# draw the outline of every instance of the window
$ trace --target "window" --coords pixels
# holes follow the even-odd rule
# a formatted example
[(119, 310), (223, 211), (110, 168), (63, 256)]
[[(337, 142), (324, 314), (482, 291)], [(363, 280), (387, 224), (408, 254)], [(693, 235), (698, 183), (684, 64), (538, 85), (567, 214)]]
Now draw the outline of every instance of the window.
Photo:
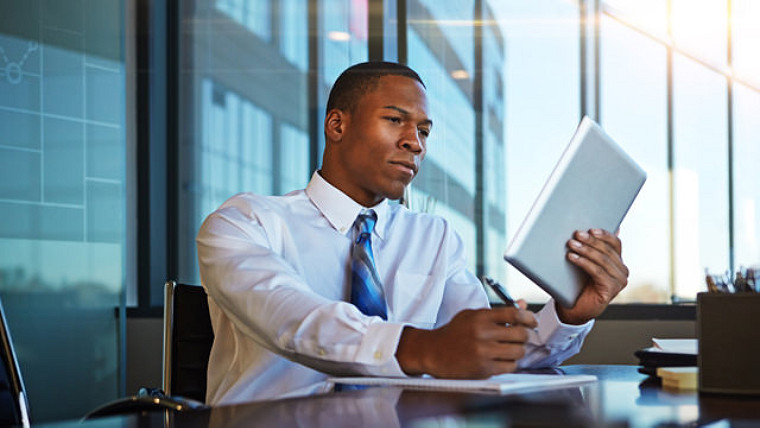
[(668, 301), (670, 297), (670, 270), (671, 266), (670, 245), (671, 223), (668, 209), (669, 203), (670, 176), (668, 166), (668, 128), (667, 51), (661, 44), (612, 18), (603, 15), (601, 19), (600, 86), (600, 122), (606, 130), (648, 173), (647, 181), (622, 224), (620, 235), (624, 245), (624, 259), (630, 270), (629, 284), (617, 301), (656, 303)]
[(442, 25), (436, 23), (436, 19), (449, 21), (463, 19), (467, 22), (474, 18), (472, 2), (458, 2), (456, 7), (430, 7), (424, 2), (409, 2), (408, 52), (409, 60), (408, 65), (419, 73), (427, 88), (430, 115), (434, 118), (435, 125), (428, 142), (426, 158), (409, 192), (407, 204), (413, 210), (425, 210), (446, 217), (463, 239), (470, 263), (470, 268), (475, 271), (477, 241), (476, 232), (479, 222), (475, 217), (476, 167), (480, 162), (476, 157), (475, 143), (475, 108), (473, 104), (473, 55), (472, 50), (473, 30), (472, 26)]
[[(248, 191), (276, 195), (305, 187), (317, 163), (323, 138), (314, 125), (321, 124), (323, 113), (312, 108), (311, 104), (324, 105), (331, 85), (339, 72), (352, 63), (367, 60), (367, 1), (326, 1), (311, 5), (302, 0), (246, 2), (198, 0), (182, 4), (180, 12), (182, 18), (181, 63), (188, 65), (181, 72), (180, 97), (183, 113), (180, 117), (179, 184), (179, 277), (183, 282), (200, 283), (194, 239), (204, 218), (235, 193)], [(312, 27), (318, 28), (317, 52), (309, 51), (309, 34)], [(310, 64), (313, 55), (319, 55), (318, 71), (311, 71)], [(319, 18), (312, 22), (309, 13), (312, 7), (319, 11)], [(310, 81), (316, 72), (316, 89)]]
[(674, 86), (673, 90), (674, 167), (675, 283), (676, 294), (682, 296), (693, 296), (703, 288), (705, 268), (715, 272), (722, 272), (730, 266), (729, 253), (728, 167), (727, 90), (725, 77), (701, 66), (694, 61), (677, 54), (674, 59)]
[(125, 10), (121, 1), (78, 2), (5, 1), (0, 8), (0, 172), (0, 292), (23, 373), (35, 422), (78, 417), (97, 406), (124, 394), (119, 363), (125, 337), (113, 309), (121, 305), (126, 273), (126, 234), (128, 181), (127, 170), (132, 154), (127, 135), (127, 69), (125, 48)]
[(733, 204), (734, 237), (733, 238), (735, 258), (734, 262), (736, 267), (749, 267), (757, 264), (760, 259), (760, 170), (757, 166), (757, 162), (760, 157), (760, 123), (757, 119), (757, 113), (760, 109), (760, 90), (736, 83), (734, 87), (733, 119), (734, 135), (733, 164), (733, 187), (734, 191)]
[[(183, 8), (181, 106), (188, 114), (180, 114), (180, 278), (198, 282), (194, 237), (203, 218), (229, 196), (242, 190), (277, 195), (304, 186), (319, 163), (324, 143), (321, 128), (323, 109), (331, 84), (347, 65), (369, 59), (374, 34), (384, 34), (383, 43), (396, 46), (374, 50), (383, 56), (398, 52), (425, 80), (436, 124), (425, 163), (403, 201), (412, 209), (444, 215), (464, 239), (471, 271), (504, 280), (514, 293), (537, 303), (548, 296), (501, 259), (504, 251), (583, 114), (596, 119), (647, 170), (649, 178), (620, 231), (631, 273), (627, 289), (618, 297), (617, 303), (662, 303), (693, 298), (702, 287), (704, 268), (720, 271), (758, 262), (756, 193), (749, 160), (754, 154), (752, 111), (756, 101), (758, 64), (752, 50), (757, 34), (753, 24), (760, 13), (751, 1), (637, 1), (622, 0), (569, 2), (560, 0), (439, 2), (424, 0), (403, 1), (403, 11), (389, 1), (380, 13), (365, 0), (253, 2), (198, 0)], [(370, 27), (369, 13), (383, 14), (383, 25), (407, 24), (396, 34)]]
[[(580, 120), (580, 72), (578, 6), (570, 2), (555, 0), (542, 0), (537, 2), (501, 1), (497, 16), (504, 22), (505, 46), (506, 55), (504, 68), (505, 94), (504, 131), (504, 153), (506, 213), (506, 236), (511, 237), (517, 230)], [(514, 294), (532, 302), (546, 301), (547, 295), (515, 269), (503, 263), (506, 274), (506, 284)], [(502, 255), (506, 247), (492, 250)]]

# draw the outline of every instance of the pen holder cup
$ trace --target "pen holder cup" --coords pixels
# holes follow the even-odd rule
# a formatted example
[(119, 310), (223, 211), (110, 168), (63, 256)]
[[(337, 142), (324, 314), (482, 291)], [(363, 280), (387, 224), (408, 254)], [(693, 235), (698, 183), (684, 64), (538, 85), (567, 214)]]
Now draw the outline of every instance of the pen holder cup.
[(699, 342), (699, 391), (706, 393), (745, 394), (760, 394), (760, 293), (698, 293), (697, 327)]

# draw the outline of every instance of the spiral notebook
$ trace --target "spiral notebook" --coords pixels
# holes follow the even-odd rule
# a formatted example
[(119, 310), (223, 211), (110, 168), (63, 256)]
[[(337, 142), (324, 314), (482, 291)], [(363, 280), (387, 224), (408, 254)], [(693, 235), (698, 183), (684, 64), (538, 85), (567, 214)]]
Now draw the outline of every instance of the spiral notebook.
[(546, 389), (551, 389), (575, 386), (596, 382), (596, 376), (590, 375), (565, 375), (508, 373), (481, 380), (453, 379), (443, 379), (428, 377), (398, 378), (378, 377), (339, 377), (329, 378), (327, 382), (333, 384), (370, 386), (396, 386), (411, 389), (423, 389), (495, 393), (502, 394), (527, 392)]

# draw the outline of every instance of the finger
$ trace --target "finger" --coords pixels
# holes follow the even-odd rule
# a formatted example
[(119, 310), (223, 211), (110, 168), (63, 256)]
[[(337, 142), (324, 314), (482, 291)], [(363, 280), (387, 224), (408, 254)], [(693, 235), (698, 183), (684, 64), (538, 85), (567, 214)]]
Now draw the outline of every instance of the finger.
[(494, 341), (486, 344), (481, 344), (474, 353), (476, 355), (473, 357), (482, 361), (515, 361), (525, 356), (526, 350), (524, 342), (504, 342)]
[(622, 242), (616, 234), (613, 234), (605, 230), (597, 228), (591, 228), (586, 234), (590, 238), (587, 244), (594, 246), (598, 243), (602, 243), (608, 247), (599, 247), (602, 248), (609, 249), (618, 254), (622, 254)]
[(606, 277), (615, 278), (628, 278), (627, 268), (619, 257), (615, 256), (610, 256), (592, 247), (583, 245), (579, 247), (570, 242), (571, 252), (568, 253), (568, 259), (572, 262), (582, 267), (589, 275), (598, 280), (602, 280)]
[(524, 325), (530, 327), (537, 327), (537, 322), (534, 314), (526, 309), (520, 309), (510, 306), (492, 308), (487, 315), (489, 322), (500, 325), (507, 324), (515, 324)]
[(613, 269), (611, 273), (604, 267), (594, 262), (588, 258), (579, 255), (573, 252), (567, 252), (567, 259), (572, 263), (578, 266), (592, 277), (593, 282), (616, 293), (627, 285), (627, 275), (622, 272)]
[(502, 325), (494, 325), (494, 328), (484, 331), (483, 334), (479, 335), (479, 339), (487, 342), (500, 343), (523, 344), (527, 342), (529, 338), (529, 327), (516, 324), (506, 326)]
[[(627, 277), (627, 269), (622, 260), (620, 254), (611, 249), (607, 243), (599, 243), (604, 241), (595, 240), (586, 233), (587, 238), (581, 233), (578, 240), (572, 239), (568, 242), (568, 248), (572, 251), (592, 261), (603, 268), (609, 275), (617, 277), (622, 275)], [(580, 239), (586, 239), (582, 243)], [(588, 272), (590, 275), (594, 272)]]
[(597, 231), (595, 234), (590, 231), (576, 231), (572, 239), (568, 241), (568, 245), (577, 248), (581, 245), (575, 245), (576, 243), (593, 248), (601, 252), (606, 254), (610, 257), (620, 257), (620, 252), (621, 246), (619, 242), (616, 242), (617, 238), (608, 234), (604, 236), (605, 232), (600, 229), (591, 229)]
[(537, 328), (538, 324), (536, 317), (534, 313), (525, 309), (519, 310), (518, 318), (516, 324), (527, 327), (532, 328)]
[(504, 343), (498, 343), (492, 348), (494, 352), (493, 359), (497, 361), (516, 361), (520, 359), (525, 355), (526, 351), (524, 344)]

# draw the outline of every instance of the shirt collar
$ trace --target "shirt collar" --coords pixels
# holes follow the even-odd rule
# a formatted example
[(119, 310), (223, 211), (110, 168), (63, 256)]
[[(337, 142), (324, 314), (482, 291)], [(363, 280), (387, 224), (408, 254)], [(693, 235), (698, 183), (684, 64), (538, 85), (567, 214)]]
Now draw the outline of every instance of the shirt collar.
[(373, 209), (378, 217), (374, 232), (380, 239), (385, 239), (385, 229), (389, 213), (389, 207), (387, 199), (372, 207), (365, 207), (355, 201), (340, 190), (329, 183), (316, 171), (313, 175), (305, 191), (307, 196), (327, 220), (333, 228), (343, 234), (347, 234), (351, 229), (356, 218), (363, 208)]

